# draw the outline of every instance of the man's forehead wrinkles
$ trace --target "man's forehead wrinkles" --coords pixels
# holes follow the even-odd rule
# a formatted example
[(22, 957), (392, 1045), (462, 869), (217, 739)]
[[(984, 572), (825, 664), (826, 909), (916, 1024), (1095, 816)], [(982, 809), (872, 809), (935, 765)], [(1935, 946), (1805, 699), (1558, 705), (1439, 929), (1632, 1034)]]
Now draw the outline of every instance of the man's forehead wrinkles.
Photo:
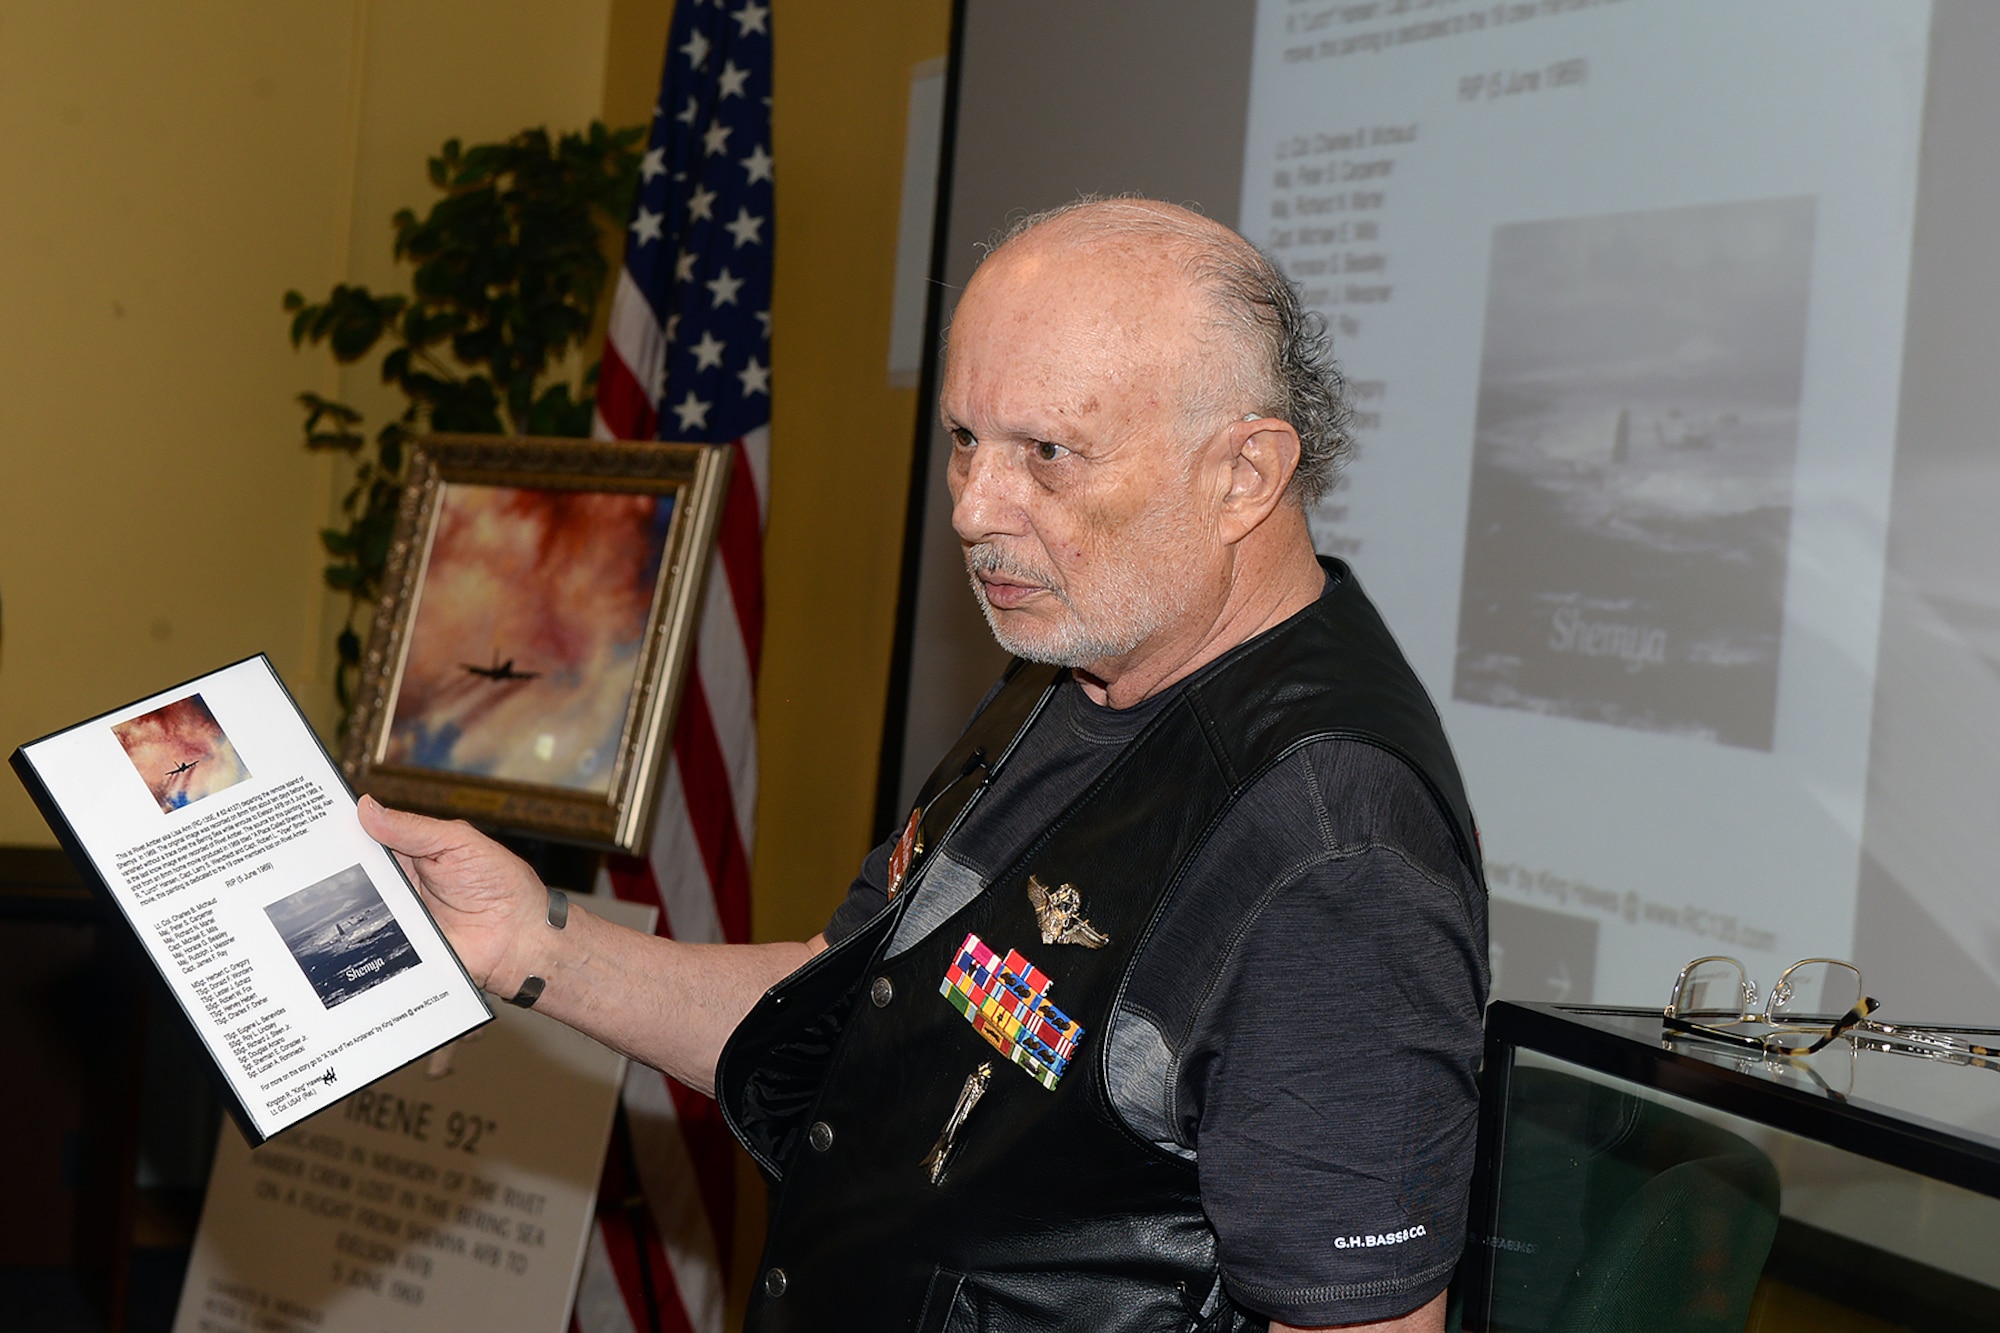
[(1050, 441), (1105, 463), (1172, 437), (1177, 440), (1192, 377), (1214, 355), (1195, 332), (1207, 310), (1180, 265), (1157, 255), (1084, 244), (1043, 243), (1031, 237), (996, 254), (969, 285), (952, 327), (942, 409), (947, 425), (992, 443)]
[(1146, 383), (1146, 377), (1125, 373), (1122, 367), (1096, 366), (1086, 372), (1066, 357), (1006, 358), (989, 365), (970, 353), (960, 359), (959, 374), (948, 383), (943, 402), (944, 413), (974, 416), (1015, 425), (1030, 433), (1066, 422), (1081, 424), (1104, 415), (1115, 408), (1115, 402), (1107, 402), (1106, 393), (1116, 396), (1121, 386)]

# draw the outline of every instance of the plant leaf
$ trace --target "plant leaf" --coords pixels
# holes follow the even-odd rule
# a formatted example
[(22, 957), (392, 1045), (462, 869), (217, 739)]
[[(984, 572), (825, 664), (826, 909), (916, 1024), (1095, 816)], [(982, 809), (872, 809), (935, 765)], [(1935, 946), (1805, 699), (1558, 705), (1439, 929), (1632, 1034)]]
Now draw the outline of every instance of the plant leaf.
[(491, 433), (512, 429), (559, 435), (587, 435), (598, 366), (592, 361), (573, 383), (565, 360), (588, 338), (630, 208), (647, 127), (610, 128), (595, 120), (583, 130), (555, 137), (535, 126), (498, 142), (471, 144), (450, 138), (424, 165), (436, 197), (428, 210), (398, 209), (390, 219), (392, 256), (407, 267), (408, 291), (377, 294), (362, 284), (336, 284), (321, 302), (289, 289), (281, 300), (293, 346), (324, 345), (337, 362), (348, 365), (379, 354), (380, 379), (400, 391), (405, 405), (397, 417), (365, 437), (360, 411), (310, 392), (298, 395), (307, 447), (351, 452), (358, 460), (341, 508), (348, 525), (321, 530), (326, 584), (350, 597), (349, 624), (339, 637), (335, 686), (345, 732), (357, 689), (362, 648), (352, 620), (377, 593), (395, 528), (408, 441), (427, 430)]

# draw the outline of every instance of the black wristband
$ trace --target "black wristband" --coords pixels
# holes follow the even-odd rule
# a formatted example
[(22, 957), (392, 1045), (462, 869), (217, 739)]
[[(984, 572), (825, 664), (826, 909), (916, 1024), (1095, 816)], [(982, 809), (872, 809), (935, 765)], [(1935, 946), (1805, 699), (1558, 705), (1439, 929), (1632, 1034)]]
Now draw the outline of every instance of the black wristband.
[[(524, 979), (520, 988), (507, 1002), (522, 1008), (532, 1008), (544, 991), (547, 982), (540, 976), (531, 974)], [(563, 890), (548, 888), (547, 921), (551, 928), (559, 930), (566, 927), (568, 912), (568, 896)]]

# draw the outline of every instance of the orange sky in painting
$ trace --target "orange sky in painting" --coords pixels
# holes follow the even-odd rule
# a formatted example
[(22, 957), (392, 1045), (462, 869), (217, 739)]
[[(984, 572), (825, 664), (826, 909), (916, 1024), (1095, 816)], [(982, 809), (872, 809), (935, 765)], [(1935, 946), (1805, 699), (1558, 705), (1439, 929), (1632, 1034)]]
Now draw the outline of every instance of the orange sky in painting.
[(243, 781), (250, 774), (200, 694), (194, 694), (111, 728), (161, 810), (168, 813)]
[[(386, 762), (592, 791), (606, 790), (651, 601), (671, 496), (605, 494), (452, 484), (445, 487), (395, 710)], [(537, 674), (533, 680), (491, 680), (466, 670), (510, 661), (515, 672)]]

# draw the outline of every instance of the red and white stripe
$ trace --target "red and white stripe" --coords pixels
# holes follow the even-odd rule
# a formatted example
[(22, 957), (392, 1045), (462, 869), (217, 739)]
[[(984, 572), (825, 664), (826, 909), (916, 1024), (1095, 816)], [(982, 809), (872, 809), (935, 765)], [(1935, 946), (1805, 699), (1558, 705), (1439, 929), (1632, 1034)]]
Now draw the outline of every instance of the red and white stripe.
[[(750, 863), (757, 786), (756, 679), (763, 628), (762, 538), (768, 493), (769, 429), (762, 426), (730, 444), (734, 463), (716, 552), (708, 572), (694, 657), (683, 687), (670, 758), (663, 775), (648, 858), (609, 857), (598, 890), (661, 907), (659, 934), (692, 942), (748, 942), (750, 921)], [(713, 1101), (636, 1064), (628, 1072), (623, 1096), (630, 1143), (614, 1143), (606, 1189), (615, 1177), (644, 1197), (647, 1227), (631, 1225), (631, 1210), (603, 1209), (593, 1229), (576, 1306), (575, 1327), (582, 1333), (636, 1333), (647, 1328), (649, 1286), (660, 1328), (720, 1333), (736, 1213), (735, 1148)], [(655, 434), (668, 340), (643, 296), (623, 273), (613, 304), (593, 433), (600, 438), (647, 439)]]

